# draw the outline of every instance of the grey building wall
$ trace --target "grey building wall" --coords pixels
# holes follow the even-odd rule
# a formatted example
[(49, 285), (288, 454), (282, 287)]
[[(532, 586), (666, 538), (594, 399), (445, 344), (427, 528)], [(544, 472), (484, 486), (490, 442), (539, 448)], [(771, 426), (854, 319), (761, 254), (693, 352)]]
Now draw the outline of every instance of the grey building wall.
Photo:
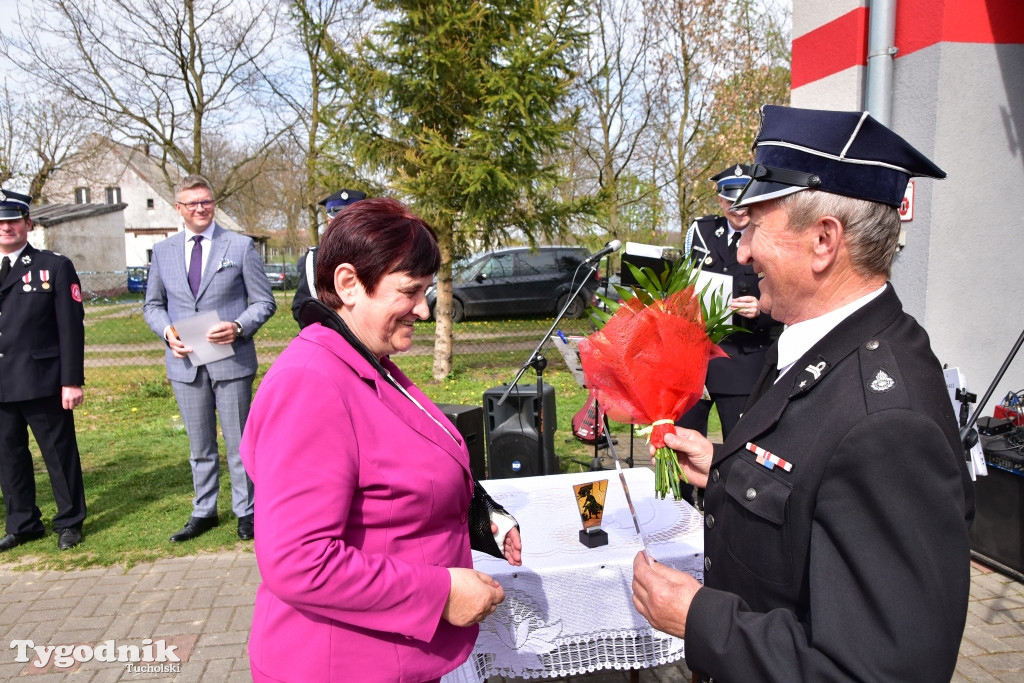
[[(892, 280), (908, 311), (927, 328), (940, 361), (963, 369), (971, 391), (981, 397), (1024, 328), (1024, 304), (1018, 295), (1024, 260), (1024, 216), (1017, 200), (1024, 197), (1024, 78), (1024, 46), (965, 43), (941, 43), (896, 60), (892, 127), (935, 161), (949, 176), (943, 181), (917, 180), (914, 221), (906, 223), (906, 246), (897, 257)], [(1010, 367), (981, 414), (991, 414), (992, 408), (1008, 391), (1024, 390), (1024, 354), (1020, 354)]]
[[(895, 58), (891, 127), (933, 160), (949, 174), (946, 180), (915, 179), (914, 220), (904, 223), (905, 245), (895, 260), (892, 281), (905, 306), (927, 329), (940, 362), (963, 369), (970, 389), (981, 398), (1024, 328), (1024, 303), (1017, 294), (1024, 264), (1024, 218), (1017, 201), (1024, 197), (1024, 45), (944, 42)], [(853, 67), (793, 90), (792, 106), (839, 110), (862, 109), (865, 68)], [(855, 8), (867, 6), (867, 0), (838, 0), (835, 4), (811, 0), (793, 0), (794, 37), (800, 36)], [(1007, 392), (1024, 389), (1024, 350), (1011, 365), (980, 414), (988, 414)]]

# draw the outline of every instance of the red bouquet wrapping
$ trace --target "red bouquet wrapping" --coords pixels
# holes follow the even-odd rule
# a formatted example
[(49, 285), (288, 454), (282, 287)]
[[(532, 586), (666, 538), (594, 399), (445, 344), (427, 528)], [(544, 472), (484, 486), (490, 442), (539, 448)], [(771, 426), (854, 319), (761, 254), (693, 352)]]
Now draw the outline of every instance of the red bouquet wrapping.
[(696, 404), (703, 392), (708, 363), (713, 358), (727, 355), (709, 338), (702, 315), (700, 299), (690, 286), (662, 299), (656, 299), (646, 305), (638, 298), (627, 299), (608, 320), (604, 327), (579, 343), (579, 348), (584, 374), (601, 407), (611, 419), (619, 422), (654, 426), (649, 440), (658, 450), (656, 456), (656, 492), (662, 499), (669, 488), (677, 500), (681, 497), (680, 478), (683, 474), (673, 451), (664, 445), (664, 435), (673, 431), (675, 420)]

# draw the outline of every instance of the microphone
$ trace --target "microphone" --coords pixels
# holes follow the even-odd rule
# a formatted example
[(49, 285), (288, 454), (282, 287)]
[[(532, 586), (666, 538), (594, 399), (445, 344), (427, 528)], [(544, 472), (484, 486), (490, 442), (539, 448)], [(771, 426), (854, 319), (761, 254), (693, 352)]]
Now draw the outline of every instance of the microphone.
[(616, 252), (621, 248), (622, 244), (620, 240), (614, 239), (607, 243), (603, 248), (586, 259), (583, 263), (589, 263), (596, 261), (609, 254)]

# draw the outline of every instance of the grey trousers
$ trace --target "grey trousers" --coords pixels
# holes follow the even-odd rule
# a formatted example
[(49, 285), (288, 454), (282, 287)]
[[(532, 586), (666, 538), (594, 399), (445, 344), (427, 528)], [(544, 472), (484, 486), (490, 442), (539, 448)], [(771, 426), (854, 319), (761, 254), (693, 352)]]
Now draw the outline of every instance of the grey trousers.
[(195, 494), (193, 517), (214, 517), (217, 513), (217, 500), (219, 488), (219, 454), (217, 442), (217, 419), (219, 415), (225, 446), (232, 491), (232, 511), (239, 517), (253, 513), (253, 484), (244, 470), (239, 451), (242, 432), (251, 405), (253, 376), (227, 380), (212, 380), (204, 366), (199, 366), (195, 380), (190, 383), (171, 381), (185, 428), (190, 442), (190, 460)]

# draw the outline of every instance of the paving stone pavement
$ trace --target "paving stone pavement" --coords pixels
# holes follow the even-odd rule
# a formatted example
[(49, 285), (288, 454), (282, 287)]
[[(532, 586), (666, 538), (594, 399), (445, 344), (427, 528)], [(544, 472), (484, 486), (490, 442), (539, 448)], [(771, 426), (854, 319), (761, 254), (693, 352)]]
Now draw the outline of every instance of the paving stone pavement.
[[(259, 573), (251, 548), (240, 547), (235, 551), (167, 559), (138, 565), (128, 570), (118, 567), (70, 571), (25, 572), (0, 565), (0, 626), (4, 630), (0, 645), (0, 681), (29, 676), (36, 682), (98, 683), (124, 680), (250, 682), (246, 645)], [(969, 612), (954, 682), (1024, 683), (1024, 585), (973, 562)], [(127, 664), (98, 659), (113, 659), (119, 646), (132, 646), (159, 655), (160, 641), (182, 661), (167, 663), (163, 670), (128, 670)], [(95, 652), (93, 659), (62, 668), (54, 665), (61, 652), (50, 652), (45, 667), (34, 666), (39, 659), (31, 647), (50, 647), (62, 645), (77, 646), (80, 654)], [(682, 683), (691, 679), (684, 663), (643, 670), (634, 680), (644, 683)], [(624, 683), (632, 677), (626, 672), (611, 671), (560, 680), (591, 683)], [(520, 679), (493, 677), (488, 683), (520, 683)], [(15, 641), (22, 641), (26, 661), (19, 661), (19, 648)], [(73, 662), (75, 650), (65, 654)]]

